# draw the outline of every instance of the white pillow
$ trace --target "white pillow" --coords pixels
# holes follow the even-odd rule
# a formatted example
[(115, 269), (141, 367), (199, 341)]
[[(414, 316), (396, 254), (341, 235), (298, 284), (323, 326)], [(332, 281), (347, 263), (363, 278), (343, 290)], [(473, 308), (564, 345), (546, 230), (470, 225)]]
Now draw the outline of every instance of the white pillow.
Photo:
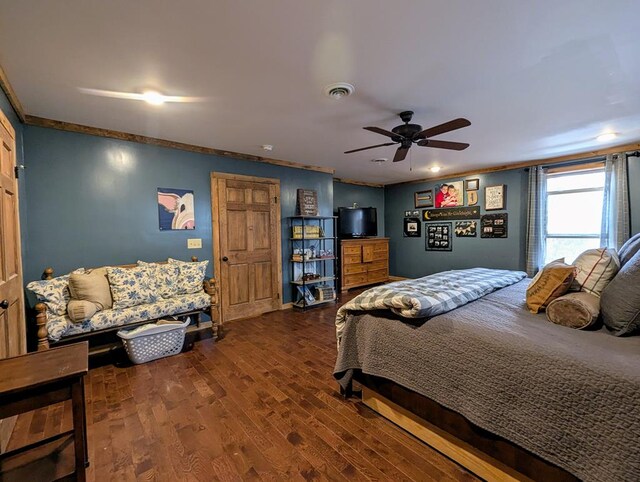
[(156, 282), (156, 288), (158, 293), (165, 299), (172, 298), (178, 294), (179, 267), (175, 264), (169, 264), (149, 263), (141, 261), (137, 261), (138, 266), (146, 266), (155, 271), (154, 277)]
[[(70, 273), (48, 280), (43, 280), (33, 281), (28, 284), (27, 288), (36, 294), (38, 301), (45, 303), (49, 312), (58, 316), (64, 315), (67, 311), (67, 305), (70, 299), (69, 282)], [(74, 273), (85, 273), (84, 267), (71, 272)]]
[(617, 254), (614, 249), (602, 248), (588, 250), (579, 255), (572, 264), (576, 267), (576, 276), (570, 288), (571, 291), (584, 291), (599, 297), (604, 289), (615, 276), (620, 268), (620, 262)]
[(106, 267), (113, 300), (113, 309), (120, 309), (150, 303), (156, 302), (159, 297), (156, 292), (155, 269), (146, 265), (132, 268)]
[(207, 260), (200, 262), (187, 262), (176, 260), (172, 258), (168, 258), (168, 263), (172, 265), (178, 266), (179, 270), (178, 283), (178, 294), (189, 294), (203, 291), (203, 282), (205, 278), (206, 270), (209, 261)]

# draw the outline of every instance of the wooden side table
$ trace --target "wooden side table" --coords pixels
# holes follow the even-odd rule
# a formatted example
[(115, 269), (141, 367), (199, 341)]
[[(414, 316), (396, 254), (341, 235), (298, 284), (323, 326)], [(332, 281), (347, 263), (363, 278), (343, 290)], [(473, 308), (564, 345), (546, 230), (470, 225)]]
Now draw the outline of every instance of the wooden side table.
[(36, 463), (38, 459), (30, 460), (24, 456), (27, 451), (39, 452), (40, 448), (66, 437), (73, 437), (75, 466), (73, 474), (54, 473), (51, 477), (56, 479), (73, 475), (79, 481), (86, 481), (85, 469), (88, 464), (88, 456), (86, 432), (86, 418), (84, 392), (84, 377), (88, 372), (88, 342), (75, 344), (0, 360), (0, 419), (6, 418), (67, 400), (72, 400), (73, 425), (72, 429), (7, 452), (0, 454), (0, 479), (11, 479), (13, 470), (16, 478), (29, 474), (27, 467), (29, 463)]

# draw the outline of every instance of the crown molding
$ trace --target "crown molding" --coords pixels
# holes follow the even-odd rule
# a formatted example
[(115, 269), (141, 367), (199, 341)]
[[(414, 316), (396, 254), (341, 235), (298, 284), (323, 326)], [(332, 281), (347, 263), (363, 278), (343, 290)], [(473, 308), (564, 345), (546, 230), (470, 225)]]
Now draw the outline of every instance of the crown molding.
[(133, 142), (158, 146), (192, 152), (226, 157), (241, 160), (265, 163), (279, 166), (320, 172), (333, 175), (335, 170), (331, 168), (321, 167), (294, 162), (257, 156), (230, 151), (195, 145), (113, 130), (100, 128), (28, 115), (25, 116), (25, 124), (32, 126), (44, 127), (71, 132), (79, 133)]
[(530, 167), (560, 163), (581, 160), (585, 160), (616, 153), (640, 150), (640, 142), (635, 142), (601, 149), (573, 154), (520, 162), (511, 164), (507, 164), (485, 168), (465, 171), (460, 171), (432, 177), (406, 181), (385, 184), (385, 186), (396, 186), (410, 184), (416, 184), (437, 181), (447, 179), (459, 178), (482, 174), (526, 168)]
[(4, 71), (1, 65), (0, 68), (0, 87), (7, 97), (10, 103), (16, 114), (23, 124), (26, 116), (23, 108)]
[(378, 183), (374, 183), (368, 182), (349, 179), (343, 178), (334, 177), (334, 181), (346, 184), (350, 184), (354, 185), (370, 187), (377, 188), (383, 188), (385, 184)]

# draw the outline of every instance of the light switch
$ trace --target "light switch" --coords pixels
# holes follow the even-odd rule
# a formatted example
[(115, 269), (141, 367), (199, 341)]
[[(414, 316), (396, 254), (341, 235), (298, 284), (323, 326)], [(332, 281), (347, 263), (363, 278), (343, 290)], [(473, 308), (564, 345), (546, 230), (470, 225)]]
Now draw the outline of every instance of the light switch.
[(187, 245), (188, 249), (197, 249), (202, 248), (202, 240), (199, 238), (189, 238), (188, 241)]

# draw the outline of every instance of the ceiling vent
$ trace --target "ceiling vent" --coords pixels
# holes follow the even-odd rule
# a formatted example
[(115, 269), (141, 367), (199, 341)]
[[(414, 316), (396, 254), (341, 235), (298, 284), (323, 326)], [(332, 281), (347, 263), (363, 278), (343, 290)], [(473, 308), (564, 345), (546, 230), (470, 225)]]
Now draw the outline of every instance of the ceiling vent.
[(344, 97), (351, 95), (354, 91), (354, 86), (348, 83), (343, 82), (339, 82), (328, 85), (324, 89), (324, 93), (329, 97), (338, 100)]

